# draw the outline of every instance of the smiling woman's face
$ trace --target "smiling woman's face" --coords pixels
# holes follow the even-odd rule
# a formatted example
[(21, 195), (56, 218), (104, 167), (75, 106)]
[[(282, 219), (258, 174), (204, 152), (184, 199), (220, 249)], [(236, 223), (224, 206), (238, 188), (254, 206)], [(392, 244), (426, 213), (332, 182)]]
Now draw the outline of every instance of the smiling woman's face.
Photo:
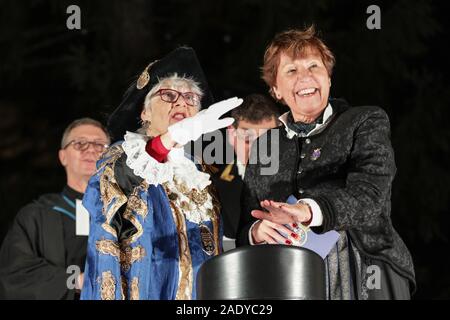
[[(178, 99), (174, 102), (167, 102), (167, 97), (177, 95), (176, 91), (182, 94), (188, 94), (190, 97), (192, 92), (188, 85), (184, 86), (171, 86), (170, 82), (164, 84), (151, 98), (148, 105), (142, 112), (141, 116), (142, 120), (150, 122), (150, 127), (151, 133), (148, 135), (155, 136), (163, 134), (168, 131), (167, 130), (169, 126), (186, 118), (194, 116), (199, 111), (199, 105), (190, 105), (182, 95), (179, 95)], [(166, 92), (164, 101), (160, 92)]]
[(290, 109), (295, 121), (310, 122), (314, 121), (322, 112), (327, 107), (331, 81), (328, 72), (319, 53), (312, 50), (308, 50), (304, 57), (293, 58), (283, 52), (280, 56), (280, 62), (277, 70), (276, 83), (273, 89), (277, 98), (284, 101)]

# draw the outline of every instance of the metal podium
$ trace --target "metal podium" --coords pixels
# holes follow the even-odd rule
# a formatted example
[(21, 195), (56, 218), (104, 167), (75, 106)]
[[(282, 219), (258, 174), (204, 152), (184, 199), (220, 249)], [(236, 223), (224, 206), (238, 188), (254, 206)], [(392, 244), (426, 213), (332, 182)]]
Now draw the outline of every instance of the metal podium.
[(218, 300), (241, 299), (245, 300), (256, 299), (284, 299), (319, 300), (326, 299), (325, 274), (325, 267), (323, 259), (315, 253), (305, 248), (281, 245), (260, 245), (258, 246), (247, 246), (235, 249), (210, 259), (200, 267), (197, 277), (197, 299), (204, 300)]

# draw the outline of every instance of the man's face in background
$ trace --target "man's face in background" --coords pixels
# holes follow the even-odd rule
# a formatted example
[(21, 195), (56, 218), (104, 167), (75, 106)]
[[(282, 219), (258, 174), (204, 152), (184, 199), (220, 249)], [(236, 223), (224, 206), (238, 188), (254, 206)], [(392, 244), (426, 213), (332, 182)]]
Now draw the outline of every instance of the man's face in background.
[[(85, 179), (90, 177), (96, 170), (96, 162), (104, 150), (105, 149), (100, 147), (109, 143), (108, 139), (104, 131), (97, 127), (92, 125), (81, 125), (73, 128), (68, 137), (68, 144), (65, 148), (60, 150), (59, 157), (62, 164), (65, 168), (68, 176), (75, 179)], [(81, 148), (79, 147), (80, 143), (85, 145)]]
[(229, 142), (232, 145), (237, 157), (238, 162), (243, 164), (247, 164), (249, 157), (249, 153), (251, 149), (252, 145), (254, 141), (268, 130), (277, 127), (277, 119), (274, 117), (257, 122), (250, 122), (244, 119), (237, 120), (237, 127), (231, 126), (227, 129), (228, 134)]

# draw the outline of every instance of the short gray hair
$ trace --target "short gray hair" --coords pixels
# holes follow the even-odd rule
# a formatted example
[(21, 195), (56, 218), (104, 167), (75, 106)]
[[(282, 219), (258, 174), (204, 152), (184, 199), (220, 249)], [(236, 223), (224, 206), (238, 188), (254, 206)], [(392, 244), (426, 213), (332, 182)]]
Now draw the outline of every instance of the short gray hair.
[(80, 126), (85, 125), (91, 125), (100, 129), (104, 132), (106, 136), (108, 141), (107, 142), (109, 145), (110, 139), (107, 129), (98, 121), (88, 117), (84, 117), (84, 118), (77, 119), (71, 122), (66, 128), (63, 134), (61, 142), (61, 148), (62, 150), (66, 146), (69, 141), (67, 141), (72, 130)]

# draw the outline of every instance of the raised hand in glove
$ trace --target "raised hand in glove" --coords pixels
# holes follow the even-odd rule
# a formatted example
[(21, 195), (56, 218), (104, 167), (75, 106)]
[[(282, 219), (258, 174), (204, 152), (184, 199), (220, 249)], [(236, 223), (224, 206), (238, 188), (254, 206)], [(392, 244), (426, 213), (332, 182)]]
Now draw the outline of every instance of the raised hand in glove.
[(202, 135), (231, 125), (234, 121), (234, 119), (229, 117), (222, 119), (218, 119), (223, 115), (229, 111), (239, 106), (243, 100), (239, 98), (236, 97), (218, 102), (206, 109), (201, 111), (192, 117), (184, 119), (168, 127), (168, 132), (170, 135), (171, 140), (180, 145), (184, 145), (188, 142), (197, 140)]

